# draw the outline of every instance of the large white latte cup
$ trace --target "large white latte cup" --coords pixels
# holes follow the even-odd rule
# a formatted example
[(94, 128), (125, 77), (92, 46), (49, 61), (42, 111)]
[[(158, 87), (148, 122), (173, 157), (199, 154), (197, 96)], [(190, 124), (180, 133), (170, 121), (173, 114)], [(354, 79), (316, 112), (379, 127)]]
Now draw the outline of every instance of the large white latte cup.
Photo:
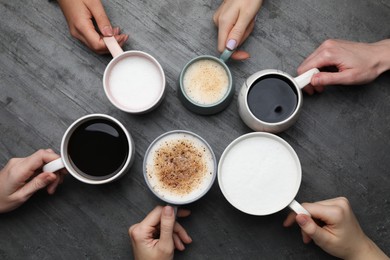
[(294, 199), (299, 189), (301, 181), (301, 166), (298, 157), (292, 147), (285, 141), (279, 137), (270, 133), (256, 132), (244, 135), (236, 139), (226, 148), (221, 157), (218, 167), (218, 179), (219, 185), (223, 194), (230, 204), (239, 210), (245, 213), (259, 216), (272, 214), (277, 212), (288, 206), (298, 214), (303, 214), (310, 215), (310, 213), (305, 209)]

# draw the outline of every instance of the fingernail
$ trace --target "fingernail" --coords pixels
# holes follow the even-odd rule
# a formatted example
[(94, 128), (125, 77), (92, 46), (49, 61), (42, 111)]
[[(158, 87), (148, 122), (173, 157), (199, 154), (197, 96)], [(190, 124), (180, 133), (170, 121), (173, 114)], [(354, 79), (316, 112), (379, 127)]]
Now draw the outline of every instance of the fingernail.
[(163, 213), (165, 216), (173, 216), (174, 212), (173, 208), (170, 206), (166, 206), (165, 208), (164, 206)]
[(113, 30), (111, 26), (105, 26), (102, 31), (102, 34), (105, 36), (113, 36)]
[(50, 149), (46, 149), (46, 151), (50, 153), (54, 153), (54, 151), (53, 150), (49, 148)]
[(120, 28), (118, 27), (114, 27), (113, 29), (113, 33), (114, 35), (118, 35), (120, 31)]
[(226, 45), (226, 48), (230, 50), (234, 50), (236, 48), (236, 44), (237, 44), (236, 40), (232, 39), (228, 40), (228, 41)]
[(308, 220), (306, 216), (302, 215), (297, 215), (296, 220), (298, 224), (298, 225), (303, 226), (307, 223)]

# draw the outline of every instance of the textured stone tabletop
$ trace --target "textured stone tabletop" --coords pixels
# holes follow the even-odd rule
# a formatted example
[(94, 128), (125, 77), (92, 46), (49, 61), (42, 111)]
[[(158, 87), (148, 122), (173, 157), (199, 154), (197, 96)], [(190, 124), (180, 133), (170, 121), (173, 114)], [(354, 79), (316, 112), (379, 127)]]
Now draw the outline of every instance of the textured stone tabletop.
[[(310, 0), (285, 1), (279, 0), (265, 1), (258, 15), (254, 31), (242, 47), (251, 53), (251, 58), (245, 61), (228, 63), (234, 77), (236, 93), (232, 103), (221, 113), (210, 116), (197, 115), (185, 109), (177, 97), (177, 82), (181, 68), (193, 57), (204, 54), (217, 55), (217, 31), (211, 18), (221, 1), (166, 0), (162, 1), (126, 0), (102, 1), (112, 23), (130, 35), (124, 50), (140, 50), (150, 53), (160, 62), (165, 72), (167, 92), (163, 101), (157, 109), (145, 115), (131, 115), (116, 109), (105, 96), (102, 83), (104, 69), (112, 58), (108, 55), (97, 55), (70, 36), (66, 22), (57, 3), (39, 0), (23, 1), (0, 0), (0, 164), (2, 168), (11, 157), (24, 157), (41, 148), (51, 148), (59, 153), (61, 139), (68, 126), (79, 117), (93, 113), (104, 113), (119, 119), (133, 136), (136, 146), (135, 163), (122, 179), (106, 185), (95, 186), (84, 184), (69, 175), (52, 197), (41, 191), (20, 208), (10, 213), (0, 215), (0, 259), (132, 259), (132, 250), (127, 232), (130, 225), (140, 221), (155, 205), (163, 204), (147, 189), (142, 172), (142, 163), (145, 152), (151, 142), (162, 133), (177, 129), (189, 130), (198, 134), (208, 141), (218, 158), (229, 143), (236, 138), (251, 131), (240, 119), (237, 108), (237, 93), (246, 78), (257, 71), (272, 68), (282, 70), (294, 76), (300, 63), (326, 39), (335, 38), (366, 42), (373, 42), (390, 37), (390, 2), (386, 0), (377, 1), (357, 0), (332, 1)], [(386, 253), (390, 254), (390, 76), (387, 71), (371, 84), (349, 87), (329, 86), (324, 93), (311, 96), (305, 95), (301, 115), (295, 125), (279, 135), (294, 148), (302, 163), (302, 183), (296, 199), (301, 202), (310, 202), (341, 196), (348, 198), (363, 229)], [(286, 209), (269, 216), (259, 217), (247, 215), (234, 208), (225, 200), (216, 181), (208, 194), (187, 207), (193, 211), (190, 217), (180, 221), (194, 240), (183, 253), (176, 252), (176, 259), (333, 259), (311, 242), (308, 246), (302, 243), (299, 227), (285, 228), (281, 224), (290, 210)]]

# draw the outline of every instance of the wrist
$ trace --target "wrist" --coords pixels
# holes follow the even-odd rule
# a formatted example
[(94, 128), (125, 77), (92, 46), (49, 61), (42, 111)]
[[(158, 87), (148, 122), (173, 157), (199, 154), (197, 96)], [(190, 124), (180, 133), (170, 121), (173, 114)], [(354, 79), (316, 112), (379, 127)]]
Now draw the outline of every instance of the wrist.
[(367, 237), (364, 243), (362, 243), (361, 247), (360, 245), (358, 250), (354, 250), (353, 254), (345, 258), (345, 260), (364, 260), (369, 259), (382, 260), (387, 260), (389, 259), (385, 254), (372, 240)]
[(372, 44), (375, 47), (376, 51), (375, 51), (378, 62), (378, 64), (377, 68), (378, 76), (384, 72), (388, 70), (390, 70), (390, 39), (386, 39)]

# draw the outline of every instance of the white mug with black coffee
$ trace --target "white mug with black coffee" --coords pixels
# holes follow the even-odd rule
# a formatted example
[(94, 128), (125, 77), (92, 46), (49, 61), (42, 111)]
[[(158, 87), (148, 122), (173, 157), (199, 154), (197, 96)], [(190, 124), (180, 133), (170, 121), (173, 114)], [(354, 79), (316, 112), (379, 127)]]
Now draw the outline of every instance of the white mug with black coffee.
[(85, 183), (92, 184), (101, 184), (113, 181), (124, 175), (132, 165), (134, 157), (135, 147), (131, 136), (121, 122), (110, 116), (103, 114), (91, 114), (80, 118), (73, 123), (66, 131), (62, 139), (61, 148), (61, 157), (47, 164), (43, 167), (43, 171), (54, 172), (64, 168), (75, 178)]
[(318, 68), (314, 68), (294, 78), (288, 74), (278, 70), (270, 69), (257, 72), (250, 76), (244, 83), (238, 95), (238, 105), (239, 115), (247, 126), (256, 131), (261, 131), (275, 133), (281, 132), (287, 129), (297, 121), (303, 102), (302, 93), (301, 89), (309, 84), (313, 75), (319, 72)]
[(163, 134), (156, 138), (151, 144), (147, 150), (144, 158), (143, 167), (144, 178), (150, 190), (159, 198), (167, 203), (175, 206), (187, 204), (196, 201), (206, 194), (213, 184), (216, 177), (217, 169), (217, 163), (216, 158), (209, 144), (201, 137), (191, 132), (182, 130), (175, 130)]

